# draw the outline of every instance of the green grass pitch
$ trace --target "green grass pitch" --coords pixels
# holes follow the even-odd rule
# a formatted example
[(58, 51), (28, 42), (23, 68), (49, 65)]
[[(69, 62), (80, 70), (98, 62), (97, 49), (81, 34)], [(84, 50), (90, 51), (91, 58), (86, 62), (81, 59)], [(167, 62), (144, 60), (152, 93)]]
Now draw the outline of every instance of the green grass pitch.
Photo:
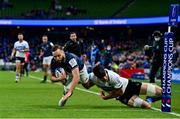
[[(42, 72), (36, 73), (32, 71), (29, 77), (23, 77), (20, 83), (15, 83), (15, 73), (7, 71), (0, 71), (0, 118), (180, 118), (180, 84), (172, 84), (172, 110), (173, 114), (171, 113), (163, 113), (159, 111), (151, 109), (146, 109), (132, 108), (128, 107), (113, 99), (105, 101), (101, 99), (98, 95), (84, 91), (82, 91), (83, 87), (78, 84), (78, 89), (75, 90), (72, 97), (68, 101), (65, 106), (66, 107), (61, 108), (57, 106), (58, 100), (61, 98), (63, 90), (63, 86), (58, 84), (47, 83), (43, 84), (40, 83), (40, 79), (42, 76)], [(159, 109), (161, 108), (161, 103), (160, 101), (153, 104), (152, 105), (154, 108)], [(101, 90), (93, 86), (91, 91), (95, 92), (99, 92)]]

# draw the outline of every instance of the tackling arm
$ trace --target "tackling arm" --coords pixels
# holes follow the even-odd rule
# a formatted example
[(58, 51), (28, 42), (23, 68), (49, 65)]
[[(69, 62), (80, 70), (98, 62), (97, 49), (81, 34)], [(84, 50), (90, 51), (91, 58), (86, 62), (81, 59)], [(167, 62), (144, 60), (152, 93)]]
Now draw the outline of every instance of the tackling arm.
[(94, 83), (93, 82), (89, 80), (87, 83), (82, 83), (82, 86), (87, 89), (92, 88), (90, 87), (94, 86)]
[(121, 88), (117, 89), (112, 90), (114, 91), (110, 91), (108, 95), (105, 95), (104, 91), (102, 91), (100, 92), (100, 96), (105, 100), (106, 100), (118, 97), (118, 96), (122, 96), (123, 92)]

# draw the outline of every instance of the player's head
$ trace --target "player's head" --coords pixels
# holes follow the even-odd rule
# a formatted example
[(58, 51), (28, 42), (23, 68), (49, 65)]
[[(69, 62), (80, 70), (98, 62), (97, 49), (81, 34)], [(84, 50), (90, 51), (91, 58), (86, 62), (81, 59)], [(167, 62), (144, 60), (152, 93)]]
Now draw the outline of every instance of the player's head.
[(155, 41), (159, 41), (162, 37), (162, 33), (159, 31), (154, 31), (152, 35)]
[(70, 38), (71, 40), (76, 42), (77, 36), (78, 35), (74, 32), (71, 32), (70, 34)]
[(23, 37), (24, 39), (23, 33), (18, 33), (18, 37), (19, 41), (23, 41)]
[(62, 46), (56, 45), (53, 47), (53, 56), (56, 61), (59, 62), (63, 61), (65, 58), (65, 54), (63, 50)]
[(48, 41), (48, 36), (47, 35), (43, 35), (42, 38), (43, 43), (47, 43)]
[(108, 79), (106, 72), (104, 68), (104, 66), (99, 63), (98, 64), (97, 63), (93, 69), (93, 72), (95, 76), (96, 76), (103, 81), (109, 80)]

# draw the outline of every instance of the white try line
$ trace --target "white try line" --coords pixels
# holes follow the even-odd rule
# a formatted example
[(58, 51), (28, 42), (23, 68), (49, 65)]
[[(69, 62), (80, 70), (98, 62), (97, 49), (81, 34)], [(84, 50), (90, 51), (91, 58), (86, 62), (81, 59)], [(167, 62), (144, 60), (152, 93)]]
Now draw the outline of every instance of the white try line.
[[(91, 93), (92, 94), (99, 95), (99, 93), (92, 91), (80, 88), (76, 87), (75, 89), (85, 92)], [(165, 112), (168, 114), (174, 115), (178, 117), (180, 117), (180, 114), (179, 113), (171, 112)], [(43, 79), (35, 76), (29, 75), (30, 77), (36, 79), (41, 80)], [(150, 109), (161, 112), (161, 110), (157, 108), (153, 107)], [(50, 82), (49, 80), (48, 82)], [(58, 85), (60, 85), (59, 83)], [(57, 83), (56, 82), (56, 84), (57, 84)]]
[[(78, 117), (78, 118), (79, 119), (120, 119), (118, 118), (100, 118), (102, 117), (98, 118), (88, 118), (84, 117), (86, 118), (82, 117)], [(170, 119), (168, 118), (159, 118), (153, 117), (155, 118), (125, 118), (128, 119)], [(62, 117), (54, 118), (49, 117), (47, 118), (42, 118), (45, 119), (77, 119), (77, 118), (66, 118)], [(38, 117), (36, 118), (31, 118), (27, 117), (29, 118), (21, 118), (24, 119), (40, 119)], [(20, 119), (18, 118), (0, 118), (1, 119)], [(179, 119), (177, 118), (170, 118), (173, 119)]]
[[(69, 108), (71, 109), (66, 108), (66, 110), (61, 110), (62, 113), (62, 111), (67, 112), (65, 111), (70, 110), (72, 112), (133, 112), (131, 111), (136, 112), (149, 112), (149, 110), (136, 110), (138, 109), (134, 110), (130, 110), (126, 109), (121, 110), (117, 109), (110, 109), (112, 110), (106, 109), (73, 109)], [(18, 110), (23, 111), (53, 111), (56, 109), (47, 109), (49, 108), (44, 109), (40, 108), (42, 109), (27, 108), (28, 109), (11, 109), (11, 111), (20, 111)], [(9, 109), (0, 109), (0, 111), (9, 111)], [(152, 111), (153, 113), (153, 110)]]

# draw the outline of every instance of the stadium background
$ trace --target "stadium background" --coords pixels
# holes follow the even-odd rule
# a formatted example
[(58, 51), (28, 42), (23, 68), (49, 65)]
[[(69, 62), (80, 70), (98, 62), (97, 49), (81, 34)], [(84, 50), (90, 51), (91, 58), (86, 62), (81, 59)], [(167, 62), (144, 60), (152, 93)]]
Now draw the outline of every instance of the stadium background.
[[(23, 32), (26, 39), (30, 45), (31, 60), (30, 64), (33, 75), (41, 77), (41, 59), (38, 59), (39, 49), (38, 44), (40, 44), (42, 35), (47, 34), (50, 40), (55, 44), (57, 43), (63, 45), (69, 38), (69, 32), (74, 31), (78, 33), (78, 38), (83, 45), (83, 51), (88, 57), (89, 62), (91, 62), (91, 47), (96, 44), (100, 52), (99, 60), (104, 63), (107, 59), (112, 64), (116, 64), (116, 67), (111, 67), (118, 72), (120, 68), (124, 69), (146, 69), (147, 72), (151, 65), (151, 61), (144, 54), (144, 45), (148, 44), (152, 44), (152, 40), (151, 36), (154, 30), (159, 30), (163, 33), (167, 31), (167, 23), (165, 24), (127, 25), (119, 26), (72, 26), (23, 26), (0, 26), (0, 66), (1, 70), (7, 70), (5, 71), (1, 71), (2, 86), (1, 87), (2, 91), (7, 89), (10, 83), (10, 89), (15, 86), (9, 82), (13, 81), (13, 75), (8, 77), (8, 72), (14, 68), (10, 60), (10, 56), (14, 43), (17, 39), (17, 32)], [(149, 1), (143, 0), (114, 0), (113, 2), (110, 0), (93, 0), (89, 1), (81, 0), (38, 0), (34, 1), (30, 0), (23, 1), (17, 0), (2, 0), (0, 3), (0, 19), (50, 19), (56, 19), (65, 20), (72, 19), (87, 19), (120, 18), (154, 17), (167, 16), (169, 11), (168, 10), (169, 5), (175, 3), (180, 4), (179, 0), (153, 0)], [(179, 28), (172, 28), (175, 33), (175, 48), (179, 48), (180, 30)], [(28, 87), (33, 88), (33, 83), (38, 83), (35, 81), (25, 80), (24, 88)], [(4, 112), (4, 109), (7, 110), (5, 104), (1, 108), (0, 117), (11, 117), (11, 116)], [(148, 79), (148, 71), (147, 74), (143, 73), (141, 75), (137, 74), (133, 78), (143, 79)], [(174, 94), (175, 98), (179, 96), (179, 84), (173, 84), (176, 90)], [(33, 117), (30, 113), (19, 116), (13, 113), (12, 117)], [(111, 58), (106, 56), (108, 44), (111, 46)], [(175, 69), (179, 71), (180, 65), (180, 59), (177, 57), (176, 62)], [(112, 104), (111, 110), (116, 110), (118, 107), (113, 108), (114, 103), (108, 102), (108, 106), (104, 107), (105, 109)], [(53, 115), (43, 115), (44, 113), (41, 115), (37, 115), (37, 117), (53, 117)], [(54, 106), (54, 111), (57, 111), (53, 101), (56, 101), (56, 99), (51, 102), (47, 102), (49, 105), (53, 102)], [(180, 109), (176, 107), (173, 111), (180, 113)], [(114, 117), (126, 117), (126, 115), (120, 116), (115, 113)], [(43, 85), (37, 87), (47, 91)], [(104, 117), (103, 113), (93, 117)], [(49, 85), (46, 87), (53, 87), (53, 89), (60, 90), (56, 87)], [(140, 117), (137, 110), (135, 117)], [(74, 105), (82, 105), (79, 103), (73, 102)], [(62, 114), (59, 116), (57, 112), (56, 118), (57, 117), (63, 117)], [(2, 100), (6, 98), (0, 98), (2, 104), (4, 104)], [(2, 97), (7, 92), (2, 92)], [(73, 108), (69, 103), (68, 108)], [(102, 40), (104, 40), (104, 44), (102, 46)], [(35, 73), (34, 71), (40, 71), (39, 73)], [(5, 78), (8, 78), (7, 82), (6, 82)], [(13, 109), (8, 113), (12, 113)], [(23, 104), (26, 108), (26, 103)], [(52, 96), (56, 98), (59, 96)], [(14, 105), (18, 108), (20, 106)], [(179, 77), (179, 74), (175, 76)], [(92, 89), (96, 91), (98, 89)], [(30, 110), (29, 108), (24, 110)], [(134, 109), (130, 109), (130, 112)], [(65, 113), (65, 117), (68, 117)], [(165, 117), (162, 113), (162, 117)], [(147, 80), (140, 80), (145, 81)]]

